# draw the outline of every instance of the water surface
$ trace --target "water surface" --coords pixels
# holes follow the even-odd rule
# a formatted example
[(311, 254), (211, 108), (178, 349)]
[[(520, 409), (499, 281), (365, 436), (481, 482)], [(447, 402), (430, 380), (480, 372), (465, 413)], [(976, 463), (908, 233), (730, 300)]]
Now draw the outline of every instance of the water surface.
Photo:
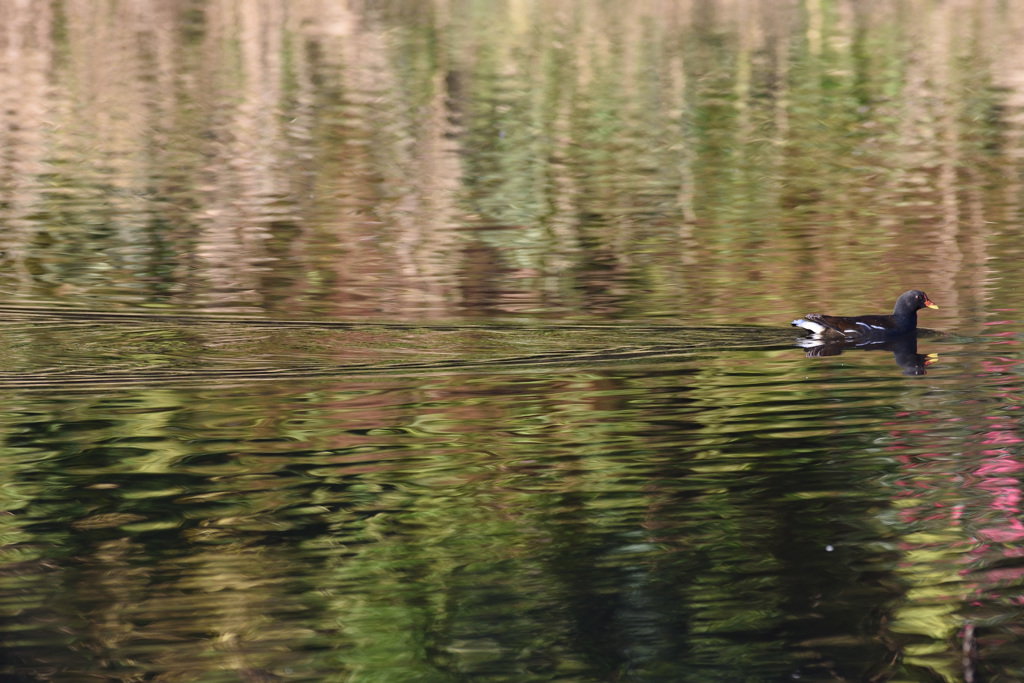
[[(679, 2), (663, 3), (110, 3), (102, 9), (71, 2), (3, 6), (0, 67), (0, 298), (0, 675), (12, 681), (1012, 681), (1024, 678), (1022, 496), (1020, 237), (1024, 14), (1018, 2)], [(807, 351), (788, 322), (806, 312), (883, 313), (908, 288), (923, 288), (941, 309), (922, 311), (916, 347)]]

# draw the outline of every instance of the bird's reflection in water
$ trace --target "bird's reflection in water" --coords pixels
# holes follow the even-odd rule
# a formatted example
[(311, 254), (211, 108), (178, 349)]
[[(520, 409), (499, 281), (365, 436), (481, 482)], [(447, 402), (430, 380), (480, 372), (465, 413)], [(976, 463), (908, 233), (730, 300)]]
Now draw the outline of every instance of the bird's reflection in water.
[(808, 357), (839, 356), (844, 350), (853, 349), (875, 351), (891, 351), (898, 366), (902, 368), (904, 375), (926, 375), (926, 367), (937, 360), (939, 354), (922, 354), (917, 352), (917, 332), (912, 332), (893, 339), (878, 341), (854, 341), (845, 339), (831, 340), (823, 340), (808, 338), (798, 339), (796, 344), (804, 348)]

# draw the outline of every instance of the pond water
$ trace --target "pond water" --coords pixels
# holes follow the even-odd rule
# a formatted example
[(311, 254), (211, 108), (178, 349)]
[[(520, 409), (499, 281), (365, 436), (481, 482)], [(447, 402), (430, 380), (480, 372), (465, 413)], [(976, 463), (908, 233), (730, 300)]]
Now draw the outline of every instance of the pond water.
[[(1024, 5), (1020, 2), (642, 0), (638, 2), (301, 1), (77, 2), (0, 4), (0, 351), (0, 681), (645, 681), (1016, 681), (1024, 679), (1024, 364), (1024, 273)], [(923, 289), (941, 308), (921, 311), (917, 337), (870, 348), (803, 349), (789, 321), (806, 313), (884, 313), (909, 288)]]

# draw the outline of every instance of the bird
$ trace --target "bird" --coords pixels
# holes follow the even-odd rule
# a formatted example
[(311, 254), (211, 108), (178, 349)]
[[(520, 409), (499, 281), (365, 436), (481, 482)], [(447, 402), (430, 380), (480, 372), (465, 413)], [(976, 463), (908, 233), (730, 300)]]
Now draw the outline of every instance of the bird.
[(939, 309), (922, 290), (909, 290), (900, 295), (896, 302), (892, 315), (869, 315), (849, 317), (835, 316), (816, 313), (807, 314), (804, 318), (792, 321), (791, 325), (810, 331), (813, 339), (884, 340), (915, 332), (917, 328), (917, 311), (924, 307)]

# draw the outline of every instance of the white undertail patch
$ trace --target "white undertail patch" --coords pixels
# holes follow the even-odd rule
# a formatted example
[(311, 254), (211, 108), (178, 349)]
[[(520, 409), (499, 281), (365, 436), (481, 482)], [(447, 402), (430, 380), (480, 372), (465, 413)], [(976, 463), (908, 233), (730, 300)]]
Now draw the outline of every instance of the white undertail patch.
[(815, 334), (819, 334), (827, 329), (825, 325), (803, 319), (797, 319), (790, 323), (794, 326), (803, 328)]

